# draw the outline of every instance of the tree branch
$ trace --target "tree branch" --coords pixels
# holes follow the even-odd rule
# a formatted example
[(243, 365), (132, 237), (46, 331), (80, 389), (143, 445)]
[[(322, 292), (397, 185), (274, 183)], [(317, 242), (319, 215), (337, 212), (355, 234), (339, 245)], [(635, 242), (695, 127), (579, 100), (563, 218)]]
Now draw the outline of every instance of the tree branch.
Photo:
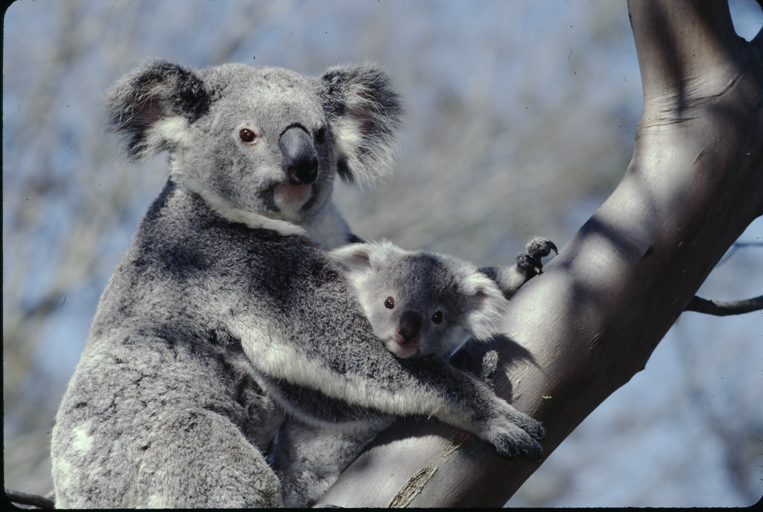
[[(717, 262), (753, 219), (763, 214), (763, 74), (757, 47), (735, 36), (726, 3), (689, 0), (641, 0), (628, 2), (644, 89), (644, 107), (631, 163), (616, 190), (550, 264), (514, 296), (503, 327), (509, 339), (490, 346), (502, 355), (496, 393), (545, 424), (548, 438), (543, 443), (546, 459), (588, 414), (643, 367), (656, 346), (684, 309)], [(541, 463), (521, 459), (503, 460), (487, 444), (437, 422), (402, 420), (382, 435), (354, 462), (318, 504), (385, 508), (393, 502), (422, 507), (502, 506)]]
[(25, 505), (30, 505), (42, 509), (54, 509), (54, 501), (52, 500), (38, 495), (30, 494), (12, 490), (5, 488), (5, 493), (10, 502)]
[(685, 311), (691, 311), (718, 316), (724, 316), (742, 314), (763, 309), (763, 296), (759, 296), (752, 299), (726, 302), (704, 299), (695, 295), (686, 307)]

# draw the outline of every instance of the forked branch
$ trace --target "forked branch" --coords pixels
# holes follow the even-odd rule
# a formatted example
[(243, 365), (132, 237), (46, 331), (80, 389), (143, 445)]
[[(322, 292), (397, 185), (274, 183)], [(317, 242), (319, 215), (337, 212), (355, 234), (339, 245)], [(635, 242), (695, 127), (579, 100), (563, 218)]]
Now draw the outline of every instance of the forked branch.
[[(550, 263), (512, 298), (503, 329), (510, 340), (490, 346), (501, 354), (497, 393), (545, 425), (544, 457), (548, 456), (597, 406), (644, 367), (653, 350), (689, 303), (714, 266), (752, 221), (763, 213), (763, 69), (763, 36), (749, 43), (736, 36), (726, 2), (694, 0), (630, 0), (628, 5), (644, 90), (644, 106), (631, 163), (617, 189)], [(504, 460), (483, 442), (435, 422), (405, 420), (383, 434), (347, 470), (318, 505), (385, 507), (395, 502), (418, 507), (502, 506), (540, 464), (522, 459)]]
[(763, 296), (759, 296), (751, 299), (745, 300), (724, 302), (720, 301), (706, 299), (695, 296), (686, 307), (685, 311), (691, 311), (718, 316), (724, 316), (742, 314), (763, 309)]

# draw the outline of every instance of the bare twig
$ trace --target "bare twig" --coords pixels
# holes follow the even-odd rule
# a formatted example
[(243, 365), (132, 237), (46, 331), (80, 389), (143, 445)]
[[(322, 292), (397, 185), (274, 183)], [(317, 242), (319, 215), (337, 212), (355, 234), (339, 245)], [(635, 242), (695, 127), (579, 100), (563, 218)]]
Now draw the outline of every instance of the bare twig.
[(730, 259), (737, 250), (741, 248), (752, 247), (763, 247), (763, 242), (735, 242), (732, 246), (718, 263), (716, 267), (720, 266)]
[(11, 502), (24, 505), (29, 505), (44, 509), (54, 509), (54, 501), (39, 495), (30, 494), (12, 490), (5, 488), (5, 494)]
[(763, 309), (763, 296), (759, 296), (752, 299), (726, 302), (704, 299), (695, 295), (684, 310), (719, 316), (742, 314)]

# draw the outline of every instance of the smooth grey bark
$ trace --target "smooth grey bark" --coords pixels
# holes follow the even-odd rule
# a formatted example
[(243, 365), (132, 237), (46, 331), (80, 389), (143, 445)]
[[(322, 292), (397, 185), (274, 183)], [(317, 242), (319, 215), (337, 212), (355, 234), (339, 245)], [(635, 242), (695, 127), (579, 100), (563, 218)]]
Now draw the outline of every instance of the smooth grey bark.
[[(551, 453), (591, 411), (642, 368), (659, 342), (684, 309), (717, 262), (753, 219), (763, 214), (763, 31), (749, 44), (735, 34), (726, 2), (691, 0), (630, 0), (628, 6), (640, 67), (645, 101), (632, 159), (619, 186), (541, 274), (513, 297), (504, 330), (511, 339), (497, 345), (503, 365), (496, 392), (546, 425), (545, 458)], [(433, 507), (503, 505), (542, 462), (504, 459), (476, 438), (434, 421), (402, 420), (382, 435), (348, 469), (318, 504), (365, 507), (410, 506)]]

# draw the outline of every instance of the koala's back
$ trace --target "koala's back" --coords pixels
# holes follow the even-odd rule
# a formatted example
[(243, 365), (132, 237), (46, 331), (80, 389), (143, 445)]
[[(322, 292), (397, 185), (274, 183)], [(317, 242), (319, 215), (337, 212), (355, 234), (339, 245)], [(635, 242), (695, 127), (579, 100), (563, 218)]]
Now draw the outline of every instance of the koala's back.
[[(85, 350), (60, 407), (52, 441), (53, 471), (59, 507), (120, 507), (275, 506), (280, 504), (280, 485), (259, 451), (267, 446), (279, 425), (281, 413), (252, 377), (253, 371), (237, 339), (230, 335), (215, 316), (224, 312), (225, 296), (219, 296), (219, 290), (231, 289), (236, 277), (225, 258), (214, 258), (214, 232), (197, 231), (215, 220), (199, 210), (182, 216), (183, 202), (171, 184), (156, 201), (135, 236), (131, 248), (116, 269), (102, 297)], [(228, 483), (229, 489), (218, 488), (220, 480)]]
[[(368, 351), (384, 352), (370, 333), (362, 313), (319, 248), (307, 239), (231, 223), (213, 213), (200, 198), (169, 183), (143, 221), (127, 254), (117, 267), (101, 299), (84, 353), (59, 409), (52, 445), (53, 471), (58, 505), (65, 507), (110, 507), (277, 506), (281, 501), (279, 482), (262, 455), (283, 419), (276, 389), (262, 389), (277, 367), (287, 365), (293, 353), (302, 361), (316, 359), (343, 373), (366, 375), (372, 368), (348, 367), (347, 350), (358, 350), (352, 361), (368, 361)], [(309, 387), (320, 376), (301, 371)], [(270, 341), (280, 344), (288, 352), (270, 350)], [(344, 312), (345, 322), (336, 324), (337, 311)], [(321, 410), (305, 409), (302, 414), (317, 415)], [(324, 342), (316, 343), (316, 332), (324, 335)], [(227, 489), (218, 488), (216, 482), (226, 482)]]
[[(175, 339), (126, 335), (109, 339), (116, 349), (94, 351), (82, 358), (59, 411), (53, 447), (57, 507), (128, 507), (277, 506), (280, 491), (277, 480), (272, 477), (251, 433), (262, 427), (257, 420), (257, 412), (264, 419), (273, 405), (250, 379), (225, 374), (228, 365), (222, 356), (203, 360), (193, 351), (204, 352), (203, 348)], [(239, 482), (237, 488), (219, 489), (218, 481)], [(253, 407), (252, 397), (260, 401), (260, 407)], [(242, 395), (240, 401), (232, 399), (237, 394)]]

